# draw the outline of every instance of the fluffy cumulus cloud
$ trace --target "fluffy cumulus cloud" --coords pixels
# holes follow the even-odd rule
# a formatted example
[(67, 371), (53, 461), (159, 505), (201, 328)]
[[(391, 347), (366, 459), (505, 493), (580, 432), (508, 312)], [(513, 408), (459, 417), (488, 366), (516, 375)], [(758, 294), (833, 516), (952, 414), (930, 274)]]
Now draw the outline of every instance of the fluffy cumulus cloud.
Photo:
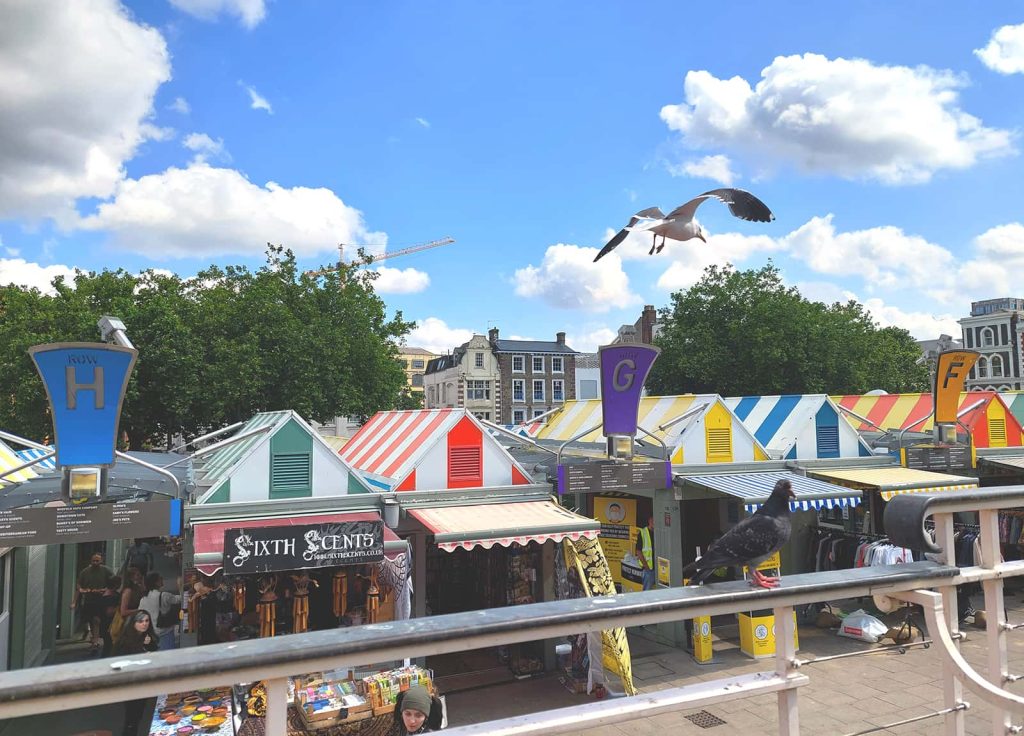
[(566, 244), (557, 244), (548, 247), (540, 266), (529, 265), (515, 272), (513, 280), (516, 294), (528, 298), (540, 298), (550, 306), (567, 309), (577, 309), (590, 312), (605, 312), (611, 309), (634, 305), (641, 300), (629, 290), (629, 278), (622, 268), (622, 259), (614, 252), (594, 263), (598, 249)]
[(185, 168), (171, 168), (161, 173), (121, 181), (111, 201), (100, 204), (95, 213), (84, 218), (77, 224), (84, 229), (110, 232), (116, 246), (155, 258), (176, 257), (207, 257), (229, 254), (260, 255), (268, 242), (285, 245), (300, 256), (335, 253), (338, 242), (362, 244), (371, 255), (383, 252), (386, 235), (367, 231), (361, 212), (345, 203), (330, 189), (301, 187), (285, 188), (271, 181), (263, 186), (252, 183), (237, 171), (195, 162)]
[(171, 77), (168, 50), (160, 33), (133, 20), (117, 0), (57, 0), (53, 2), (6, 2), (0, 27), (0, 161), (0, 217), (68, 216), (77, 197), (109, 197), (123, 176), (123, 166), (147, 137), (163, 135), (161, 130), (147, 122), (158, 86)]
[(410, 294), (424, 291), (430, 285), (430, 279), (428, 274), (413, 268), (400, 269), (381, 266), (373, 270), (379, 275), (374, 281), (374, 288), (378, 293), (401, 294)]
[(219, 138), (215, 140), (205, 133), (198, 133), (192, 132), (183, 141), (183, 146), (191, 151), (195, 152), (195, 161), (202, 162), (212, 158), (229, 159), (230, 157), (225, 150), (223, 140)]
[(437, 354), (443, 354), (468, 341), (475, 334), (469, 329), (451, 327), (444, 321), (435, 317), (429, 317), (417, 321), (417, 326), (406, 336), (406, 345), (423, 348)]
[(738, 177), (732, 169), (730, 159), (724, 155), (710, 155), (696, 160), (670, 165), (668, 170), (675, 176), (681, 176), (710, 179), (727, 186), (732, 186)]
[[(742, 267), (745, 262), (756, 256), (762, 260), (772, 254), (786, 249), (786, 241), (763, 235), (749, 236), (737, 233), (708, 234), (708, 245), (699, 240), (691, 240), (680, 243), (670, 242), (659, 256), (672, 262), (657, 280), (657, 288), (668, 291), (688, 288), (698, 281), (708, 266), (731, 264)], [(645, 249), (642, 256), (647, 258)]]
[(599, 346), (611, 344), (613, 340), (617, 337), (617, 332), (607, 327), (597, 327), (593, 329), (587, 329), (577, 332), (568, 332), (566, 338), (566, 344), (572, 348), (580, 352), (596, 352)]
[(949, 285), (947, 300), (951, 301), (958, 296), (962, 299), (966, 293), (972, 299), (990, 298), (994, 294), (1004, 294), (1017, 293), (1019, 284), (1024, 280), (1024, 224), (1016, 222), (991, 228), (974, 239), (972, 258), (961, 264), (958, 270), (956, 283)]
[(971, 167), (982, 157), (1012, 153), (1012, 132), (989, 127), (959, 107), (958, 91), (966, 82), (962, 76), (926, 67), (883, 66), (861, 59), (829, 59), (816, 53), (775, 58), (753, 87), (744, 78), (719, 79), (704, 69), (687, 73), (684, 85), (685, 102), (662, 107), (661, 117), (671, 129), (680, 132), (687, 147), (723, 149), (745, 157), (757, 166), (791, 166), (806, 172), (833, 174), (849, 178), (869, 178), (892, 184), (927, 182), (936, 171)]
[(63, 276), (67, 282), (73, 282), (76, 269), (62, 265), (55, 265), (45, 266), (19, 258), (0, 259), (0, 286), (15, 285), (38, 289), (45, 293), (54, 293), (51, 284), (57, 276)]
[(180, 114), (186, 115), (191, 112), (191, 107), (185, 98), (179, 96), (167, 107), (169, 109)]
[(1003, 26), (995, 31), (985, 47), (973, 51), (988, 68), (1003, 74), (1024, 73), (1024, 24)]
[(959, 337), (961, 330), (956, 317), (947, 313), (940, 314), (924, 311), (907, 311), (889, 304), (878, 298), (858, 299), (853, 293), (848, 296), (862, 303), (877, 323), (882, 327), (893, 326), (907, 329), (917, 340), (933, 340), (944, 334)]
[(170, 0), (171, 4), (184, 12), (203, 20), (212, 21), (223, 15), (234, 16), (247, 28), (253, 28), (265, 18), (266, 12), (265, 0)]

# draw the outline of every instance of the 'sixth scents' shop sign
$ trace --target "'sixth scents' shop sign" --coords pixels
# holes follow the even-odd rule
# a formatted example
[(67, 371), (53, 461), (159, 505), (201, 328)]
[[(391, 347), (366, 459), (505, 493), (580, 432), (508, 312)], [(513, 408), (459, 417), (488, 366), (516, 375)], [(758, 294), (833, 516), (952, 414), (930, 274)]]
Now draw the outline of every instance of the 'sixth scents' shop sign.
[(224, 556), (224, 571), (229, 574), (249, 574), (380, 562), (384, 556), (383, 520), (339, 522), (322, 524), (232, 529), (225, 531)]

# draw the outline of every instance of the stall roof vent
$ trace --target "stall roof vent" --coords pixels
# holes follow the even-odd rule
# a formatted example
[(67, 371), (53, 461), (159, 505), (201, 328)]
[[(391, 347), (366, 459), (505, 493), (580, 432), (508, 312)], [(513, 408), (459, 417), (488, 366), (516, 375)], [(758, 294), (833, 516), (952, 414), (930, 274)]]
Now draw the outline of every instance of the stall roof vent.
[(839, 430), (838, 426), (818, 426), (816, 429), (816, 436), (818, 457), (822, 458), (839, 457), (840, 455)]
[(310, 488), (311, 484), (311, 453), (278, 453), (273, 456), (271, 481), (273, 489), (278, 491), (303, 490)]
[(1006, 421), (1001, 418), (997, 419), (993, 418), (988, 420), (989, 438), (990, 446), (998, 446), (1003, 447), (1007, 446)]
[(709, 456), (732, 456), (732, 433), (730, 428), (714, 428), (708, 427), (706, 433), (707, 437), (707, 452)]
[(476, 480), (482, 477), (482, 448), (478, 446), (467, 446), (465, 447), (453, 447), (449, 449), (449, 477), (453, 480)]

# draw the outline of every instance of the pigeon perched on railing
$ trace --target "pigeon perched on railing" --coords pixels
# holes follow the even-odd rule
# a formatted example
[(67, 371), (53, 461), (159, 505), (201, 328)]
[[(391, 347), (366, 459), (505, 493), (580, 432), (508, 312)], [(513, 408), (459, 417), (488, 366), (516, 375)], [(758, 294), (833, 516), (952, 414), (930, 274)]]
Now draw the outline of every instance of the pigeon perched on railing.
[[(654, 239), (649, 256), (664, 249), (666, 238), (681, 241), (697, 238), (707, 243), (703, 230), (694, 217), (697, 207), (707, 199), (714, 198), (728, 205), (731, 213), (740, 219), (758, 222), (770, 222), (776, 218), (769, 208), (759, 199), (747, 191), (734, 188), (723, 188), (706, 192), (676, 208), (666, 216), (656, 207), (647, 208), (633, 215), (628, 224), (615, 235), (594, 258), (595, 262), (614, 249), (632, 232), (653, 232)], [(657, 245), (657, 235), (662, 235), (661, 246)]]
[(709, 546), (705, 554), (684, 568), (682, 573), (684, 578), (690, 577), (690, 585), (699, 584), (708, 578), (719, 567), (745, 565), (752, 571), (752, 584), (759, 587), (772, 588), (779, 586), (778, 578), (765, 576), (756, 567), (781, 548), (789, 539), (791, 532), (790, 499), (795, 498), (790, 481), (783, 479), (776, 483), (769, 498), (753, 515), (742, 520)]

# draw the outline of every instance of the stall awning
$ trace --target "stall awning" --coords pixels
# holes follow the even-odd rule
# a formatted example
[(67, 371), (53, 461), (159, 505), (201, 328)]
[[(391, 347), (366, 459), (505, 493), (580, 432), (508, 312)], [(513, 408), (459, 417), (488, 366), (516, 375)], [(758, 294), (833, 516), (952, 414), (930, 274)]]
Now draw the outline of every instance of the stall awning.
[[(343, 513), (305, 515), (271, 518), (243, 518), (224, 521), (198, 523), (194, 524), (194, 547), (197, 569), (204, 574), (213, 575), (223, 567), (223, 549), (225, 533), (228, 529), (249, 528), (261, 528), (356, 521), (380, 521), (380, 515), (375, 512), (351, 512)], [(385, 554), (393, 554), (394, 550), (388, 551), (388, 542), (406, 544), (385, 525), (384, 530)], [(215, 556), (217, 561), (207, 561)]]
[(979, 459), (981, 459), (986, 463), (1009, 469), (1020, 470), (1024, 470), (1024, 456), (987, 456)]
[(507, 547), (515, 543), (524, 545), (531, 541), (542, 543), (549, 540), (560, 541), (564, 539), (596, 538), (600, 529), (600, 523), (572, 512), (550, 501), (526, 502), (415, 509), (409, 509), (409, 515), (421, 522), (432, 533), (439, 548), (450, 551), (460, 548), (468, 550), (478, 545), (488, 550), (496, 544)]
[(789, 480), (796, 497), (790, 504), (792, 510), (802, 510), (857, 506), (861, 501), (862, 490), (846, 488), (790, 472), (780, 471), (776, 472), (758, 472), (721, 475), (703, 475), (687, 476), (683, 478), (685, 483), (704, 489), (728, 495), (743, 500), (747, 511), (754, 512), (767, 500), (775, 484), (780, 480)]
[(838, 485), (865, 490), (878, 490), (883, 499), (887, 501), (897, 494), (913, 492), (935, 492), (952, 491), (977, 487), (979, 483), (977, 478), (899, 467), (848, 469), (825, 470), (807, 469), (808, 475)]

